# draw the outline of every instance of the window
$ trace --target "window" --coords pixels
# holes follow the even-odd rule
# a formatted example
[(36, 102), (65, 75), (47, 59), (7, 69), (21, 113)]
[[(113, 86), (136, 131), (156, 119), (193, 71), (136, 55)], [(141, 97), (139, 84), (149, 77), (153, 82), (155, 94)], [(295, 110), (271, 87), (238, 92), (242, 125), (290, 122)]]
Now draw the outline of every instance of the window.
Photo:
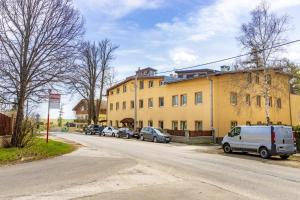
[(153, 108), (153, 98), (149, 98), (148, 101), (148, 106), (149, 108)]
[(251, 122), (250, 121), (246, 121), (246, 125), (249, 126), (251, 126)]
[(164, 122), (163, 121), (159, 121), (158, 123), (160, 128), (163, 129), (164, 129)]
[(246, 104), (250, 106), (251, 104), (251, 99), (250, 94), (246, 94)]
[(117, 102), (116, 105), (116, 110), (119, 110), (119, 102)]
[(281, 102), (281, 98), (278, 98), (277, 101), (277, 108), (281, 108), (282, 106)]
[(116, 92), (117, 91), (116, 93), (119, 94), (120, 92), (120, 88), (117, 88)]
[(123, 85), (123, 93), (127, 92), (127, 86), (125, 85)]
[(109, 125), (112, 126), (112, 120), (110, 120)]
[(249, 73), (247, 75), (247, 81), (248, 83), (252, 83), (252, 75), (253, 74)]
[(197, 104), (201, 104), (202, 102), (202, 92), (196, 92), (195, 95), (195, 102), (196, 106)]
[(134, 105), (135, 107), (134, 102), (135, 101), (131, 101), (130, 104), (130, 108), (133, 109), (134, 109)]
[(143, 99), (139, 100), (139, 108), (143, 108), (143, 100), (141, 100)]
[(119, 122), (120, 121), (116, 120), (116, 127), (119, 127)]
[(236, 127), (238, 124), (238, 122), (236, 121), (231, 121), (230, 126), (232, 128)]
[(256, 74), (255, 79), (255, 83), (257, 84), (261, 83), (260, 82), (259, 74)]
[(233, 105), (237, 105), (237, 93), (235, 92), (231, 92), (230, 95), (230, 103)]
[(267, 98), (268, 102), (268, 106), (271, 107), (272, 107), (273, 104), (272, 97), (269, 97)]
[(81, 108), (81, 111), (84, 111), (85, 109), (85, 107), (83, 105)]
[(113, 90), (109, 93), (112, 95), (114, 94)]
[(232, 130), (230, 133), (231, 138), (232, 137), (240, 135), (241, 131), (241, 127), (236, 127), (233, 129)]
[(113, 103), (110, 103), (110, 111), (114, 110), (113, 109)]
[(200, 131), (203, 130), (203, 126), (202, 128), (203, 124), (202, 121), (195, 121), (195, 129), (196, 131)]
[(266, 78), (266, 83), (270, 85), (271, 85), (272, 81), (271, 79), (271, 75), (269, 74), (267, 74), (265, 78)]
[(153, 125), (153, 121), (151, 120), (148, 121), (148, 126), (152, 127)]
[(148, 85), (149, 83), (148, 87), (151, 88), (154, 86), (154, 82), (153, 81), (149, 81)]
[(184, 94), (180, 96), (180, 102), (181, 106), (185, 106), (187, 103), (187, 96), (188, 95)]
[(260, 107), (261, 107), (261, 96), (257, 96), (256, 99), (256, 105)]
[(180, 129), (182, 130), (186, 130), (187, 128), (187, 122), (185, 121), (180, 121)]
[(123, 101), (122, 105), (122, 109), (125, 110), (126, 108), (126, 101)]
[(174, 95), (176, 96), (172, 96), (172, 106), (178, 106), (178, 95)]
[(140, 81), (139, 83), (139, 87), (140, 89), (144, 89), (144, 81)]
[(159, 107), (163, 107), (164, 105), (164, 97), (159, 97)]
[(172, 121), (172, 129), (174, 130), (178, 130), (178, 121)]
[(143, 121), (139, 121), (139, 128), (143, 128)]
[(162, 80), (159, 81), (159, 86), (163, 86), (164, 85), (164, 81)]

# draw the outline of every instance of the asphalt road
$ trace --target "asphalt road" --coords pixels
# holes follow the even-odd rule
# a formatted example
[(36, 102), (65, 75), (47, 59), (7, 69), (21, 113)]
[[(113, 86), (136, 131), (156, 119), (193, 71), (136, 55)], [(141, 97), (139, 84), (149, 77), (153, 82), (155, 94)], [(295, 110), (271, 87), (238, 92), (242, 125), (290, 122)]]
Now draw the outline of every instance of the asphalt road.
[(70, 154), (47, 160), (8, 166), (0, 168), (0, 199), (120, 199), (142, 200), (153, 199), (199, 199), (203, 200), (210, 199), (267, 199), (300, 199), (300, 169), (275, 165), (254, 160), (243, 159), (215, 154), (200, 153), (195, 146), (172, 144), (158, 144), (147, 142), (106, 137), (91, 136), (72, 134), (56, 134), (56, 136), (80, 143), (85, 146)]

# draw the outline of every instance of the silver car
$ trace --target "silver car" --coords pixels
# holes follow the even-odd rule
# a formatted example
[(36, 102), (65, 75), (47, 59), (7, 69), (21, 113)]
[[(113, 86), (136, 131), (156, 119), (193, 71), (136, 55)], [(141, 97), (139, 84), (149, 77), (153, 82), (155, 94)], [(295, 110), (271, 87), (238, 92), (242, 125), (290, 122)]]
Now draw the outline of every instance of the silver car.
[(268, 158), (274, 155), (279, 155), (283, 159), (287, 159), (291, 155), (296, 153), (296, 140), (292, 130), (293, 127), (276, 125), (277, 126), (238, 126), (232, 129), (223, 139), (222, 143), (224, 152), (229, 153), (233, 151), (250, 152), (255, 152), (259, 153), (262, 158)]

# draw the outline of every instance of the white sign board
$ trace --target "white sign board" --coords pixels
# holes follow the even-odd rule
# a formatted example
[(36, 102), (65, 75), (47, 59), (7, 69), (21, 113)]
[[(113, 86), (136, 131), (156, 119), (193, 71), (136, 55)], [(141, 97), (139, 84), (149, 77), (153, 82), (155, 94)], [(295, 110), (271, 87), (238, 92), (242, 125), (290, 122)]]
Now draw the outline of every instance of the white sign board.
[(61, 95), (59, 94), (50, 94), (50, 109), (60, 109), (60, 103)]

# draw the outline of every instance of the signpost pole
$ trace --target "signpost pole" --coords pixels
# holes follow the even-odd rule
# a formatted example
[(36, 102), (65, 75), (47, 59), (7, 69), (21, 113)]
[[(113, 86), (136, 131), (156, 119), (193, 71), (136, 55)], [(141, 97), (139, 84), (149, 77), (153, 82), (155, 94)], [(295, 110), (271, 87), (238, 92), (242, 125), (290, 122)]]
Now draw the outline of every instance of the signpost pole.
[(48, 105), (48, 111), (47, 126), (46, 141), (47, 144), (48, 142), (49, 132), (50, 118), (50, 104), (51, 90), (49, 90), (49, 94)]

